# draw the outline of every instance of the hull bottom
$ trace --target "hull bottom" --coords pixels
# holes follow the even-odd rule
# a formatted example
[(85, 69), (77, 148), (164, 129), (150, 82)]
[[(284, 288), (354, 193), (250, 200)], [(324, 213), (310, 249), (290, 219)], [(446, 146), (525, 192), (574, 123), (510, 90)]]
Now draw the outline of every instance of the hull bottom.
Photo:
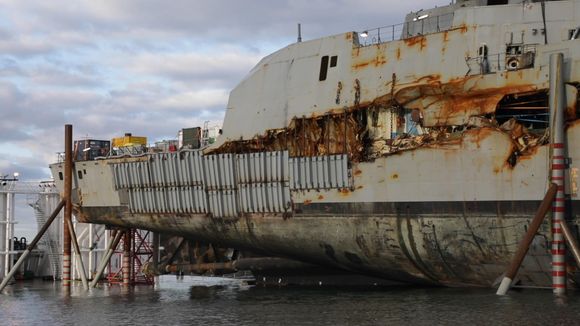
[[(435, 212), (430, 214), (417, 214), (410, 204), (392, 205), (390, 210), (383, 207), (383, 215), (375, 211), (377, 204), (353, 207), (360, 213), (354, 214), (347, 206), (322, 214), (317, 206), (297, 208), (300, 213), (290, 217), (273, 214), (254, 214), (232, 219), (216, 218), (198, 214), (132, 214), (124, 207), (84, 207), (76, 213), (80, 221), (123, 227), (137, 228), (172, 234), (229, 247), (248, 250), (269, 256), (284, 257), (329, 268), (335, 268), (369, 276), (398, 282), (452, 286), (496, 286), (514, 254), (520, 240), (525, 233), (539, 202), (528, 202), (524, 204), (495, 202), (479, 205), (480, 209), (476, 210), (468, 203), (447, 206), (446, 211), (436, 208), (427, 211), (422, 207), (417, 210)], [(518, 274), (519, 284), (527, 286), (551, 286), (550, 226), (546, 220), (535, 238)], [(513, 208), (505, 211), (500, 210), (503, 204)], [(459, 211), (452, 207), (462, 207)]]

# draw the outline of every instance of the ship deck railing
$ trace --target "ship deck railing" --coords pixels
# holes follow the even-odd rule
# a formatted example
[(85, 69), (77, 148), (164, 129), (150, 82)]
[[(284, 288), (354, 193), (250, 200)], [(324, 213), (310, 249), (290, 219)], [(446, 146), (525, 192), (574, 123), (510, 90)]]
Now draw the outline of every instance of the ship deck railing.
[(537, 44), (520, 44), (517, 52), (509, 53), (504, 52), (491, 54), (479, 55), (472, 57), (468, 56), (466, 59), (467, 71), (466, 76), (491, 74), (506, 71), (514, 71), (524, 69), (533, 68), (535, 64), (535, 60)]
[(389, 25), (368, 29), (356, 33), (359, 37), (359, 46), (364, 47), (408, 38), (416, 36), (440, 32), (450, 29), (453, 24), (454, 13), (448, 13), (434, 16), (419, 16), (410, 21), (393, 25)]

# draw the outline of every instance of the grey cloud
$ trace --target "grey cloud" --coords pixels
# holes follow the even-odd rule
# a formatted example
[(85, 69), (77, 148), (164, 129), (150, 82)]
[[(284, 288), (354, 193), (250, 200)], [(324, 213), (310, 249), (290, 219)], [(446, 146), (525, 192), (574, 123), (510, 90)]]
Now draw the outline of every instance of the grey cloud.
[(218, 125), (223, 117), (229, 90), (269, 51), (296, 41), (296, 23), (301, 22), (305, 39), (400, 22), (408, 10), (430, 7), (430, 3), (442, 3), (438, 0), (418, 0), (402, 4), (389, 1), (353, 0), (331, 1), (312, 0), (276, 1), (163, 1), (109, 0), (103, 1), (81, 0), (73, 2), (32, 0), (0, 2), (0, 16), (6, 23), (0, 29), (0, 149), (18, 147), (34, 154), (34, 158), (7, 153), (0, 161), (0, 168), (18, 168), (35, 177), (47, 174), (46, 165), (56, 159), (55, 153), (62, 149), (63, 124), (74, 124), (76, 138), (88, 137), (106, 139), (128, 132), (149, 137), (150, 141), (174, 137), (180, 128), (202, 125), (206, 120)]
[[(208, 83), (214, 87), (225, 87), (232, 88), (260, 59), (259, 55), (241, 52), (237, 49), (228, 48), (224, 49), (217, 47), (215, 54), (211, 55), (200, 53), (168, 53), (163, 55), (147, 53), (136, 56), (129, 64), (128, 69), (135, 73), (162, 76), (171, 80), (192, 83), (197, 82), (207, 87)], [(189, 87), (197, 87), (189, 83)]]
[(129, 33), (133, 30), (150, 30), (159, 33), (179, 33), (183, 35), (193, 35), (198, 38), (208, 38), (231, 41), (268, 40), (283, 38), (295, 38), (297, 22), (304, 22), (306, 35), (313, 37), (349, 31), (353, 29), (371, 27), (402, 22), (403, 15), (409, 11), (429, 7), (434, 4), (445, 5), (448, 1), (440, 0), (417, 0), (410, 2), (377, 1), (365, 0), (320, 1), (316, 0), (270, 1), (263, 0), (235, 1), (220, 0), (204, 1), (175, 0), (170, 2), (133, 0), (117, 1), (76, 1), (75, 6), (57, 5), (53, 2), (37, 1), (20, 2), (14, 7), (5, 5), (6, 9), (17, 10), (17, 17), (34, 15), (36, 21), (24, 19), (22, 25), (29, 30), (42, 24), (45, 30), (78, 30), (93, 34), (107, 33), (112, 31)]
[(18, 56), (30, 56), (37, 55), (53, 51), (54, 47), (46, 40), (39, 39), (34, 37), (12, 37), (0, 39), (0, 52)]

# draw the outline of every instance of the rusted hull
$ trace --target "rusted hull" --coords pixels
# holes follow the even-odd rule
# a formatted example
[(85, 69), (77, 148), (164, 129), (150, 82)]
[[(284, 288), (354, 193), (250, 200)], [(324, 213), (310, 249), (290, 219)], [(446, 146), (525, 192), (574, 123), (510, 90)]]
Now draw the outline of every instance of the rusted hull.
[[(549, 86), (548, 59), (552, 53), (563, 52), (566, 107), (566, 153), (567, 173), (564, 189), (568, 204), (566, 219), (573, 225), (580, 221), (577, 189), (580, 160), (580, 121), (578, 117), (580, 78), (579, 1), (547, 1), (547, 22), (540, 19), (541, 6), (537, 3), (485, 6), (475, 6), (476, 2), (459, 3), (421, 13), (430, 21), (408, 16), (403, 39), (364, 45), (356, 32), (293, 44), (264, 58), (231, 93), (222, 134), (216, 143), (200, 151), (187, 151), (76, 163), (75, 171), (76, 207), (80, 221), (141, 228), (182, 235), (230, 247), (245, 249), (404, 282), (450, 285), (490, 286), (502, 275), (550, 183)], [(519, 274), (523, 285), (550, 286), (550, 231), (547, 223), (536, 238)], [(436, 12), (449, 12), (454, 16), (441, 31)], [(51, 165), (58, 186), (62, 165)], [(423, 34), (423, 23), (436, 21), (437, 26)], [(546, 40), (538, 31), (550, 31)]]
[[(83, 170), (83, 178), (75, 180), (77, 218), (83, 222), (147, 229), (178, 235), (240, 249), (245, 249), (271, 256), (284, 257), (396, 281), (454, 286), (492, 286), (505, 270), (539, 205), (546, 187), (548, 145), (538, 145), (510, 160), (517, 146), (509, 133), (502, 129), (485, 127), (463, 131), (461, 136), (403, 151), (367, 162), (354, 163), (351, 168), (353, 181), (351, 188), (296, 190), (291, 191), (292, 206), (290, 211), (277, 213), (241, 213), (231, 218), (208, 213), (199, 214), (168, 212), (148, 213), (136, 212), (126, 198), (127, 189), (114, 189), (112, 164), (120, 160), (107, 160), (91, 162), (77, 162), (75, 174)], [(549, 242), (551, 238), (547, 220), (537, 235), (518, 275), (523, 285), (549, 286), (551, 281)], [(574, 224), (578, 219), (580, 204), (576, 199), (577, 175), (571, 175), (568, 187), (570, 196), (568, 218)], [(580, 150), (573, 140), (569, 147), (572, 172), (580, 159)], [(580, 123), (571, 123), (567, 131), (567, 139), (577, 139), (580, 129)], [(51, 167), (55, 176), (63, 167), (57, 164)]]
[[(450, 286), (492, 286), (505, 269), (528, 225), (539, 202), (490, 202), (485, 205), (487, 211), (481, 210), (466, 214), (476, 203), (452, 203), (440, 204), (439, 210), (449, 213), (428, 213), (421, 207), (416, 207), (411, 203), (392, 204), (396, 211), (383, 214), (364, 214), (349, 212), (342, 214), (299, 214), (284, 220), (279, 216), (267, 215), (248, 216), (238, 219), (227, 219), (213, 218), (201, 215), (136, 215), (128, 213), (124, 208), (98, 208), (84, 207), (78, 216), (84, 222), (101, 223), (123, 227), (136, 227), (181, 235), (238, 248), (248, 249), (268, 255), (283, 256), (320, 265), (345, 269), (356, 272), (398, 281), (423, 284), (438, 284)], [(550, 286), (549, 226), (545, 224), (536, 238), (519, 274), (523, 284)], [(381, 204), (366, 203), (366, 206), (380, 207)], [(501, 215), (494, 214), (493, 209), (500, 211)]]

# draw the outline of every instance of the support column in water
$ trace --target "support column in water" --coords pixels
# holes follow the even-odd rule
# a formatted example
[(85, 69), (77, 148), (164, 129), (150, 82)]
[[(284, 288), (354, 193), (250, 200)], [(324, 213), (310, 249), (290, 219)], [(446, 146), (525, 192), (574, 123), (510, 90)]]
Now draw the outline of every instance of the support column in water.
[(565, 184), (566, 152), (564, 128), (564, 109), (565, 102), (564, 83), (562, 74), (563, 54), (560, 53), (550, 54), (550, 64), (549, 68), (550, 78), (549, 103), (550, 107), (550, 125), (552, 158), (551, 165), (551, 182), (558, 185), (556, 196), (552, 205), (552, 243), (551, 247), (552, 261), (552, 284), (554, 293), (560, 295), (566, 293), (566, 278), (565, 243), (560, 222), (565, 222)]
[(123, 282), (123, 286), (130, 286), (131, 260), (131, 236), (132, 230), (128, 230), (124, 235), (123, 242), (123, 249), (124, 249), (123, 253), (122, 268)]
[(71, 236), (69, 230), (69, 224), (72, 223), (72, 202), (71, 198), (72, 188), (72, 125), (65, 125), (65, 157), (64, 180), (64, 197), (65, 203), (63, 231), (63, 255), (62, 284), (65, 289), (70, 289), (71, 277)]

